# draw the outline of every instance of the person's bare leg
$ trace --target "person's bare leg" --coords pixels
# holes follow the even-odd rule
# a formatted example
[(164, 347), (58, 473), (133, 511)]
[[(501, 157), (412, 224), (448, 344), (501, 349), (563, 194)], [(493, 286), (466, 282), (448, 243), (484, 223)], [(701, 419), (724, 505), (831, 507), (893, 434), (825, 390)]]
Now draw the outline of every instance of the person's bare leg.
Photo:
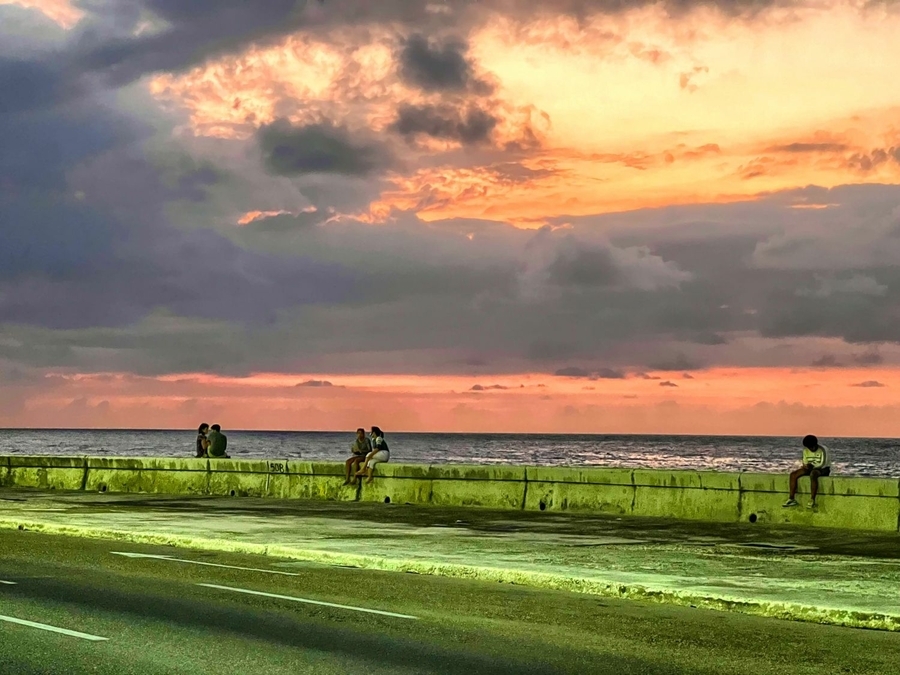
[(358, 459), (355, 457), (351, 457), (346, 460), (345, 465), (345, 480), (344, 485), (347, 485), (351, 483), (351, 472), (353, 468), (354, 462)]
[(819, 470), (814, 469), (810, 472), (811, 494), (811, 503), (815, 506), (817, 497), (818, 487), (818, 478), (820, 474)]
[(804, 466), (804, 468), (798, 469), (794, 471), (790, 474), (790, 490), (789, 499), (794, 500), (797, 490), (798, 482), (799, 478), (807, 474), (807, 470)]
[(373, 467), (374, 466), (370, 465), (367, 468), (367, 474), (368, 478), (366, 482), (366, 484), (372, 484), (373, 482)]

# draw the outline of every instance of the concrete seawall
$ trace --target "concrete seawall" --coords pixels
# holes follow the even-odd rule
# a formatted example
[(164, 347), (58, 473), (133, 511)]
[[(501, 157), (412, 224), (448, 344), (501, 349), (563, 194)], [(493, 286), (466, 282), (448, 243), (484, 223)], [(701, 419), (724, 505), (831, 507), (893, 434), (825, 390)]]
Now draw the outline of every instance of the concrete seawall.
[[(658, 517), (721, 522), (752, 522), (895, 532), (900, 531), (900, 479), (841, 477), (821, 478), (818, 510), (781, 508), (788, 491), (787, 475), (603, 468), (379, 464), (373, 486), (343, 486), (343, 464), (297, 460), (242, 460), (28, 456), (0, 456), (0, 487), (28, 487), (49, 490), (205, 495), (378, 502), (425, 505)], [(809, 479), (800, 479), (800, 500), (808, 495)]]

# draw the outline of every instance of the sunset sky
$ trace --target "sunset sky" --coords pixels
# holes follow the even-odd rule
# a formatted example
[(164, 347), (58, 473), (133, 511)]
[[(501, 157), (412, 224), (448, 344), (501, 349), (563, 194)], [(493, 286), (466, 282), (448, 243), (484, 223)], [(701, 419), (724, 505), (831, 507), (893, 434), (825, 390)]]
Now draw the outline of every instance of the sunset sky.
[(744, 0), (650, 2), (599, 0), (0, 0), (0, 427), (186, 428), (217, 420), (227, 429), (350, 429), (377, 424), (386, 430), (747, 434), (900, 436), (900, 2)]

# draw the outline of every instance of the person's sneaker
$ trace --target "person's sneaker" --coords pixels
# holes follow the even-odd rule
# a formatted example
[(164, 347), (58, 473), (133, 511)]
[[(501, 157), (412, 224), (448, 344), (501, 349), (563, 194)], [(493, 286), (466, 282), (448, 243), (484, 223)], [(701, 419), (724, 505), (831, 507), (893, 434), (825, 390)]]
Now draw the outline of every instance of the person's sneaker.
[(807, 508), (811, 510), (816, 510), (817, 506), (816, 502), (811, 501), (807, 503)]
[(799, 503), (794, 499), (789, 499), (783, 504), (783, 508), (794, 507), (799, 506)]

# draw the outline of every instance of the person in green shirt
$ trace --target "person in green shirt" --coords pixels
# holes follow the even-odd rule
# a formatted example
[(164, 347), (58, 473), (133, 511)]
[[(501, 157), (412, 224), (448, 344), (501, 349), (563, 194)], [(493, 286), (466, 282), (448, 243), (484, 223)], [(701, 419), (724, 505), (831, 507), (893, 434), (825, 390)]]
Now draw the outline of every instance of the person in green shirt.
[(799, 478), (808, 475), (810, 479), (811, 489), (811, 500), (808, 504), (808, 508), (815, 508), (818, 489), (818, 477), (830, 476), (831, 460), (830, 452), (827, 447), (819, 443), (817, 437), (813, 435), (808, 435), (802, 441), (803, 447), (802, 466), (790, 474), (790, 491), (789, 498), (784, 504), (784, 508), (799, 506), (795, 498)]
[(227, 437), (221, 433), (221, 427), (217, 424), (212, 425), (207, 438), (208, 444), (207, 453), (210, 458), (231, 458), (226, 454), (227, 442)]

